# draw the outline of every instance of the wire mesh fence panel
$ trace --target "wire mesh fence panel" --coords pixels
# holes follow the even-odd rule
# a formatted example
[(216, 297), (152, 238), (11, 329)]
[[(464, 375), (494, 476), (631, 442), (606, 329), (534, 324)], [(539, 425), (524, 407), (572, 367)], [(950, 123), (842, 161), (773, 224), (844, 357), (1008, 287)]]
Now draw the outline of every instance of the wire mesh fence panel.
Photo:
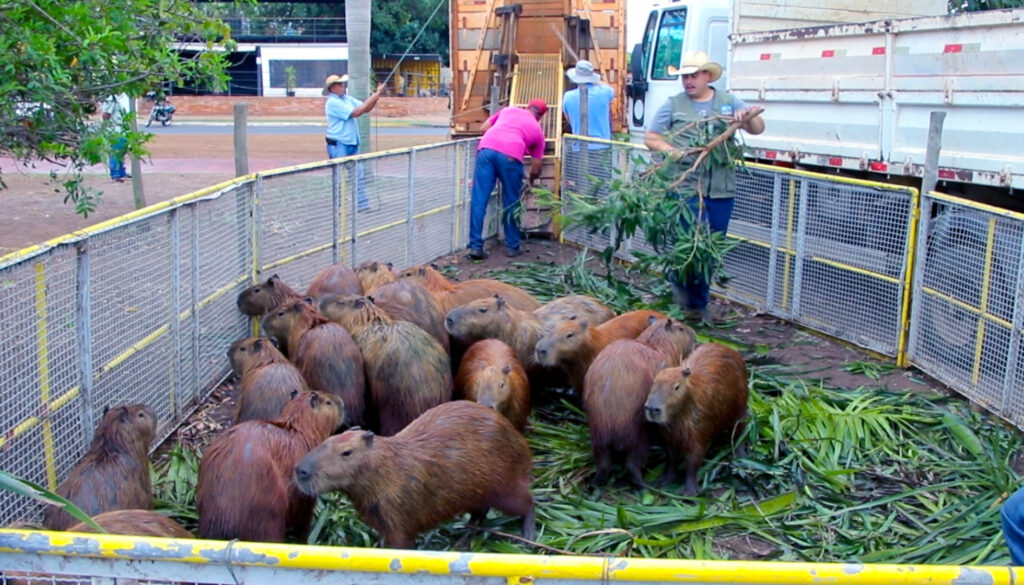
[(323, 251), (330, 248), (334, 233), (335, 220), (334, 215), (332, 172), (329, 165), (300, 172), (264, 177), (259, 188), (259, 262), (263, 270), (262, 280), (275, 273), (301, 294), (306, 289), (318, 270), (332, 263), (332, 255)]
[(447, 146), (415, 150), (410, 158), (410, 196), (409, 203), (412, 222), (408, 233), (409, 264), (421, 264), (452, 252), (461, 244), (455, 233), (455, 203), (460, 185), (455, 171), (459, 162), (458, 149)]
[(928, 195), (923, 206), (914, 283), (914, 309), (908, 354), (914, 363), (941, 381), (959, 390), (973, 400), (1019, 425), (1024, 422), (1019, 401), (1020, 369), (1024, 279), (1024, 216), (990, 209), (942, 196)]

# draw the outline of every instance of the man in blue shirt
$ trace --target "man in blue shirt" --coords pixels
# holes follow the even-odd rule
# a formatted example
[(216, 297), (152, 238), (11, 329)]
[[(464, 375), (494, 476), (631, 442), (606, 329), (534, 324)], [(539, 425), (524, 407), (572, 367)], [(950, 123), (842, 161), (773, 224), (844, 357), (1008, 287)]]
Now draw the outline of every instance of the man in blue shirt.
[[(359, 154), (359, 134), (356, 118), (371, 111), (380, 99), (385, 84), (378, 84), (376, 91), (364, 102), (346, 94), (349, 76), (345, 75), (331, 75), (326, 78), (322, 94), (327, 97), (325, 104), (325, 113), (328, 125), (326, 134), (327, 156), (331, 159)], [(369, 201), (365, 192), (365, 181), (361, 165), (357, 165), (358, 185), (358, 210), (370, 209)]]
[[(585, 87), (587, 96), (587, 113), (586, 136), (611, 140), (611, 104), (614, 97), (614, 89), (609, 85), (601, 81), (601, 76), (595, 71), (592, 63), (582, 59), (576, 62), (576, 66), (567, 70), (565, 75), (578, 87), (566, 92), (563, 97), (563, 111), (570, 124), (573, 134), (584, 135), (581, 110), (581, 87)], [(576, 190), (599, 196), (604, 193), (612, 178), (612, 162), (608, 145), (600, 143), (588, 143), (588, 152), (580, 154), (580, 142), (574, 141), (569, 147), (568, 164), (566, 174), (567, 183)]]

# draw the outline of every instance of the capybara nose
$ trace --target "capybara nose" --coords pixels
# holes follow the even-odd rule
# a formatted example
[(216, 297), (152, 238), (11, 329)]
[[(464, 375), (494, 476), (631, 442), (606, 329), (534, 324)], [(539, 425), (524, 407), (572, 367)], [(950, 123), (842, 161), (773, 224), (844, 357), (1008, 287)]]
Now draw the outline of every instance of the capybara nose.
[(645, 405), (644, 409), (646, 418), (650, 421), (654, 421), (661, 417), (660, 416), (662, 411), (660, 407), (656, 406), (651, 406)]
[(548, 353), (546, 349), (541, 348), (537, 347), (539, 348), (536, 348), (536, 355), (538, 359), (538, 361), (543, 361), (547, 354)]
[(296, 467), (295, 472), (295, 476), (298, 482), (306, 482), (310, 479), (311, 475), (311, 470), (309, 469), (309, 465), (304, 463), (305, 462), (300, 462)]
[(449, 317), (446, 317), (445, 322), (446, 329), (450, 330), (454, 325), (454, 320), (451, 316), (447, 316)]

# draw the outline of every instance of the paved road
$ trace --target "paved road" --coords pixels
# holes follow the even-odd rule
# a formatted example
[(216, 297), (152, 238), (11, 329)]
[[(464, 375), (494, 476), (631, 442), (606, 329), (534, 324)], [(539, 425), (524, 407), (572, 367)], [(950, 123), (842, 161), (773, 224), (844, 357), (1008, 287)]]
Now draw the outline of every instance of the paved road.
[[(229, 135), (233, 133), (233, 127), (230, 123), (216, 124), (203, 123), (205, 124), (174, 123), (165, 127), (155, 123), (148, 128), (139, 128), (157, 135), (163, 134), (174, 135)], [(252, 135), (322, 135), (325, 130), (325, 126), (306, 124), (291, 124), (283, 123), (271, 125), (250, 125), (248, 131)], [(448, 135), (449, 127), (427, 126), (380, 126), (371, 128), (371, 135), (412, 136), (434, 135), (439, 136)]]

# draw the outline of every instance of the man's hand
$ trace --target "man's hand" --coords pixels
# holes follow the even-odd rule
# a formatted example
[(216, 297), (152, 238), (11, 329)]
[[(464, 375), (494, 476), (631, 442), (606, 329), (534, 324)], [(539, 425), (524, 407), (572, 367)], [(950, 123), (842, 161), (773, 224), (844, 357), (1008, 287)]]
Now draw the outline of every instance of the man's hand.
[(760, 134), (764, 129), (764, 120), (760, 116), (763, 110), (759, 107), (751, 106), (735, 111), (733, 117), (734, 121), (742, 124), (741, 128), (751, 134)]
[(383, 92), (386, 86), (382, 81), (380, 84), (379, 82), (376, 88), (375, 93), (380, 94)]

